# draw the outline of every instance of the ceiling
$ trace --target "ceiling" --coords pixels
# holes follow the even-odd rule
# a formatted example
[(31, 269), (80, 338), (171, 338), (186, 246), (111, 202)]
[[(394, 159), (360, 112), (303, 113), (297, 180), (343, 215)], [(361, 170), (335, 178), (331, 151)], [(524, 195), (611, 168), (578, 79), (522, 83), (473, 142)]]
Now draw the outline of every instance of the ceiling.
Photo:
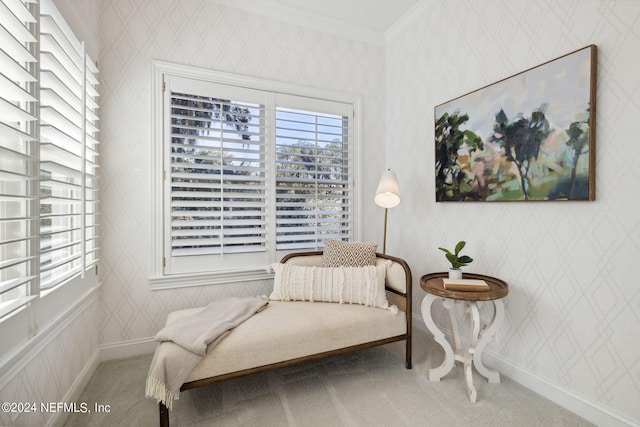
[(376, 31), (383, 32), (388, 29), (420, 0), (305, 0), (272, 0), (272, 1), (286, 5), (292, 8), (296, 8), (306, 12), (351, 24)]
[(385, 33), (412, 8), (424, 0), (209, 0), (223, 5), (240, 9), (250, 12), (273, 17), (311, 28), (333, 33), (371, 43), (384, 45)]

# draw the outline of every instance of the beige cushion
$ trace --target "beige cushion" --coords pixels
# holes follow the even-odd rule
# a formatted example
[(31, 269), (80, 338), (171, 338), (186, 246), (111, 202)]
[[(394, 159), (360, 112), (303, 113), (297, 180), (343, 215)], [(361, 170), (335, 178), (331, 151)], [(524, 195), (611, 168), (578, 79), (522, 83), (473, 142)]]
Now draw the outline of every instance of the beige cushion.
[[(216, 346), (211, 351), (190, 374), (187, 381), (196, 380), (316, 354), (346, 347), (401, 335), (406, 333), (406, 316), (402, 311), (395, 315), (388, 310), (376, 309), (359, 305), (323, 303), (270, 301), (266, 309), (250, 318), (236, 328)], [(168, 323), (177, 317), (182, 316), (196, 309), (188, 309), (169, 313)]]
[[(387, 270), (386, 283), (387, 287), (388, 287), (403, 293), (406, 293), (407, 289), (407, 280), (406, 273), (404, 267), (400, 264), (396, 262), (392, 262)], [(382, 258), (376, 258), (376, 264), (384, 263), (390, 261)]]
[(335, 239), (327, 239), (324, 241), (323, 260), (323, 266), (328, 267), (351, 266), (358, 267), (375, 264), (377, 243), (350, 243)]
[[(392, 262), (386, 273), (386, 286), (406, 294), (406, 274), (402, 265), (396, 262)], [(286, 264), (313, 266), (322, 266), (323, 255), (313, 255), (309, 256), (298, 256), (290, 258), (286, 261)], [(376, 258), (376, 265), (390, 261), (382, 258)]]
[(386, 270), (391, 261), (375, 266), (353, 267), (326, 267), (304, 266), (277, 263), (270, 266), (275, 273), (273, 291), (270, 296), (270, 300), (294, 301), (327, 302), (357, 304), (373, 307), (388, 308), (389, 304), (386, 298), (385, 287)]

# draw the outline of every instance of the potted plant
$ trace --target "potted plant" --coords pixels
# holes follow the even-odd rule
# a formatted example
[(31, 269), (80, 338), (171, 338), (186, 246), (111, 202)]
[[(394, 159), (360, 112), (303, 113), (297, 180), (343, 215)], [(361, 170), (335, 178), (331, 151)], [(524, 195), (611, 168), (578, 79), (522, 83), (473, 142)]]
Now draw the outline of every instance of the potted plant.
[(465, 241), (459, 241), (456, 245), (453, 253), (447, 249), (440, 247), (438, 249), (444, 252), (447, 259), (451, 264), (451, 267), (449, 271), (449, 279), (462, 279), (462, 272), (461, 267), (470, 264), (473, 260), (472, 258), (466, 255), (460, 255), (461, 250), (465, 247), (466, 243)]

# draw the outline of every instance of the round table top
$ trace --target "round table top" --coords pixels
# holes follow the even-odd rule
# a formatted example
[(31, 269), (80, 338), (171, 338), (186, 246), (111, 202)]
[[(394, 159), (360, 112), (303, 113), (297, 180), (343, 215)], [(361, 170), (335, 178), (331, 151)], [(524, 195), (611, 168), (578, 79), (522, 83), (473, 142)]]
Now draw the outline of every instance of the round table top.
[(448, 277), (448, 273), (443, 272), (433, 273), (422, 276), (420, 282), (421, 287), (425, 292), (446, 298), (470, 301), (486, 301), (498, 299), (505, 297), (508, 293), (508, 286), (506, 282), (496, 278), (484, 275), (469, 273), (463, 273), (463, 279), (470, 279), (483, 280), (488, 284), (490, 289), (487, 291), (460, 291), (448, 290), (444, 288), (442, 279)]

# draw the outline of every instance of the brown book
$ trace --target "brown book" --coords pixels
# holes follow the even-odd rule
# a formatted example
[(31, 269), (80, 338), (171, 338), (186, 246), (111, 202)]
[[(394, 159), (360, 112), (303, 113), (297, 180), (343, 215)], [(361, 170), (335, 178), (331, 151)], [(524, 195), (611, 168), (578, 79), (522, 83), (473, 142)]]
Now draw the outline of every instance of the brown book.
[(476, 292), (483, 291), (489, 291), (490, 289), (489, 285), (483, 280), (473, 279), (452, 279), (444, 278), (443, 281), (444, 288), (447, 290), (462, 291)]

